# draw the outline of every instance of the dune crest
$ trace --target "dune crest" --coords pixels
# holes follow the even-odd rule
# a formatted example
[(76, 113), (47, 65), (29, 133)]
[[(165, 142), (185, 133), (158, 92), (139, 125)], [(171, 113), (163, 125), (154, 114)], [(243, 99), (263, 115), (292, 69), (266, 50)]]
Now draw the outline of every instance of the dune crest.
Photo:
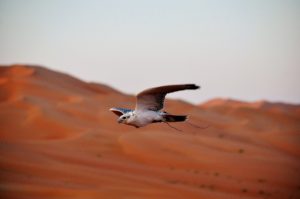
[(17, 78), (20, 77), (24, 77), (33, 75), (35, 72), (35, 71), (34, 67), (29, 67), (25, 65), (17, 64), (16, 65), (12, 65), (7, 71), (6, 69), (4, 73), (7, 73), (8, 76)]
[(215, 99), (200, 105), (193, 105), (177, 100), (166, 100), (167, 111), (178, 113), (187, 113), (191, 116), (189, 121), (200, 126), (209, 126), (209, 128), (198, 129), (186, 123), (173, 124), (184, 132), (178, 132), (164, 124), (154, 124), (139, 129), (117, 124), (115, 115), (107, 110), (115, 106), (133, 108), (135, 104), (135, 97), (124, 94), (106, 85), (95, 83), (87, 83), (68, 75), (38, 66), (14, 65), (0, 67), (0, 163), (1, 169), (0, 196), (7, 199), (48, 198), (148, 198), (197, 199), (201, 198), (214, 199), (267, 198), (265, 199), (300, 198), (300, 106), (288, 104), (263, 101), (253, 102), (245, 102), (229, 99)]

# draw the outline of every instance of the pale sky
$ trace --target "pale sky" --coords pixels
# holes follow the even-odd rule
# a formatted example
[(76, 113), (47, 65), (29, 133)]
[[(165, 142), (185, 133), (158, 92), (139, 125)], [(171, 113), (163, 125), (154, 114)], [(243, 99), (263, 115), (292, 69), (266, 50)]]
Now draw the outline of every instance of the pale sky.
[(201, 85), (201, 90), (171, 94), (170, 97), (183, 99), (195, 103), (199, 103), (215, 97), (231, 98), (249, 101), (264, 100), (300, 103), (300, 0), (294, 0), (172, 0), (0, 0), (0, 64), (20, 63), (41, 65), (70, 74), (83, 80), (104, 83), (124, 92), (134, 94), (146, 88), (165, 84), (194, 83)]

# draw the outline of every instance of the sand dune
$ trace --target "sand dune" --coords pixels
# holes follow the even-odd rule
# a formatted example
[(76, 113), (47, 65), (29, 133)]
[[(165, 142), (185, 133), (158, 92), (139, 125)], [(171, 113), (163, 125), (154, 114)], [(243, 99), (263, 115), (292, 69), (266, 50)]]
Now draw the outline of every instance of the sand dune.
[(16, 198), (21, 199), (46, 198), (106, 198), (110, 199), (119, 198), (194, 198), (217, 199), (262, 198), (295, 199), (300, 197), (300, 106), (288, 104), (263, 101), (249, 103), (226, 99), (216, 99), (197, 106), (182, 101), (167, 100), (166, 104), (169, 112), (180, 113), (185, 112), (189, 113), (191, 122), (207, 128), (203, 129), (196, 128), (186, 123), (173, 125), (185, 132), (179, 132), (163, 124), (155, 124), (139, 129), (117, 124), (116, 117), (107, 110), (112, 106), (127, 107), (134, 107), (135, 98), (101, 84), (83, 82), (71, 76), (36, 66), (15, 65), (0, 67), (0, 162), (1, 170), (0, 194), (1, 198)]

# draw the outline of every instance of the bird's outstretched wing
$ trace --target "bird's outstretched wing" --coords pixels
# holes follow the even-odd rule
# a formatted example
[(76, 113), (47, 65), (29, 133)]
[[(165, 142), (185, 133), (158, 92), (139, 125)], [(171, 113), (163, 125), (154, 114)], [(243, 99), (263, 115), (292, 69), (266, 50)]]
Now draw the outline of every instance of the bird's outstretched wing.
[(110, 108), (109, 110), (116, 114), (118, 116), (120, 116), (128, 112), (129, 112), (133, 111), (131, 109), (121, 108)]
[(182, 90), (190, 89), (192, 90), (200, 88), (200, 87), (194, 84), (184, 84), (180, 85), (170, 85), (157, 87), (148, 89), (141, 92), (137, 95), (136, 105), (135, 110), (139, 111), (140, 110), (150, 110), (157, 111), (162, 109), (164, 105), (164, 101), (165, 97), (168, 93), (174, 92)]

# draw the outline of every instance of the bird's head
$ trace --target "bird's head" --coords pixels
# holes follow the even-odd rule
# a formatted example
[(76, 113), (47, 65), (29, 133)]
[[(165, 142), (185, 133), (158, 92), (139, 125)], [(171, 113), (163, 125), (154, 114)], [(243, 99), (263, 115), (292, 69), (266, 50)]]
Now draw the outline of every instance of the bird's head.
[(132, 112), (127, 112), (129, 113), (126, 113), (120, 116), (117, 121), (119, 122), (117, 123), (124, 123), (124, 124), (128, 123), (128, 121), (132, 115)]

